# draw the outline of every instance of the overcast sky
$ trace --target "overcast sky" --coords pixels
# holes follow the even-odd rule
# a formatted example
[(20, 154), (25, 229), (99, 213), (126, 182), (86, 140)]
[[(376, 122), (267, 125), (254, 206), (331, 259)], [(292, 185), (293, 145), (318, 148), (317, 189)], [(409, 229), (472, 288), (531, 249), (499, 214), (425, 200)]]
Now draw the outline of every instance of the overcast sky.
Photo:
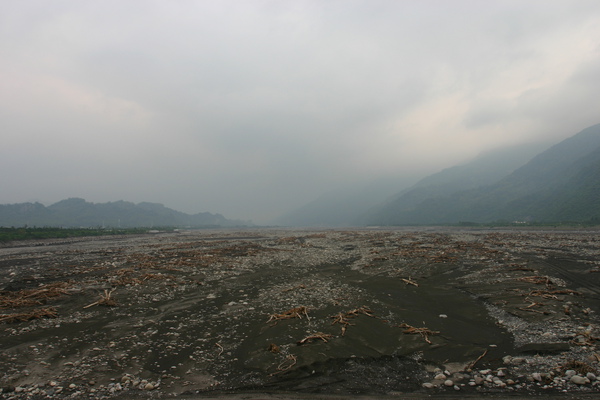
[(0, 1), (0, 204), (39, 200), (47, 205), (68, 197), (81, 197), (93, 202), (124, 200), (157, 202), (186, 213), (219, 212), (230, 218), (252, 219), (258, 223), (313, 200), (332, 188), (392, 176), (423, 176), (464, 161), (490, 148), (542, 140), (558, 141), (600, 121), (600, 1), (554, 0), (503, 1), (302, 0), (176, 1), (123, 0), (11, 1)]

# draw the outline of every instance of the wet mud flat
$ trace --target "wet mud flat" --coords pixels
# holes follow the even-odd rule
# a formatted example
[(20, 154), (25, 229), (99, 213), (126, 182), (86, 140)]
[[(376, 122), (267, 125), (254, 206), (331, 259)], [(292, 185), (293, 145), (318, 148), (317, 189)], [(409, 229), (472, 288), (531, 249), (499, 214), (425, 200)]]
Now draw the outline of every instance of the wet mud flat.
[(86, 238), (13, 243), (0, 247), (0, 397), (11, 399), (48, 398), (190, 398), (262, 393), (284, 395), (397, 396), (568, 395), (586, 396), (600, 393), (599, 319), (600, 305), (600, 234), (595, 231), (543, 231), (431, 229), (324, 231), (260, 229), (199, 231), (107, 238)]

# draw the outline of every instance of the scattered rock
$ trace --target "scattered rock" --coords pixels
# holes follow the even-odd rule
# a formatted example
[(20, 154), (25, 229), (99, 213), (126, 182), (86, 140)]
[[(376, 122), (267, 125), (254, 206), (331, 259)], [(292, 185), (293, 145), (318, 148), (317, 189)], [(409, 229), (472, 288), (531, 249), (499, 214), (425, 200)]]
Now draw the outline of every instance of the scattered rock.
[(578, 385), (582, 385), (590, 383), (590, 381), (588, 378), (580, 376), (581, 375), (574, 375), (570, 378), (570, 382)]

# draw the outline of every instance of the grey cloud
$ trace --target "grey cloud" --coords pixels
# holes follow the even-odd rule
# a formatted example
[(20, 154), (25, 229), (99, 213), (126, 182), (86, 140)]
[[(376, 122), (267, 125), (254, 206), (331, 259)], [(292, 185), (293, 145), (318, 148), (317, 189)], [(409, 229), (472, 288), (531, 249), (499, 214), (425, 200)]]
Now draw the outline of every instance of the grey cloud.
[(5, 136), (0, 165), (3, 171), (18, 160), (29, 159), (28, 167), (0, 180), (3, 189), (0, 204), (38, 198), (54, 201), (74, 195), (93, 201), (157, 201), (186, 212), (216, 211), (232, 217), (262, 221), (314, 199), (340, 185), (358, 185), (381, 176), (416, 177), (463, 160), (491, 147), (550, 137), (559, 139), (597, 122), (593, 98), (600, 85), (594, 70), (600, 59), (597, 49), (568, 43), (592, 43), (600, 34), (600, 5), (595, 1), (418, 2), (322, 1), (166, 2), (127, 1), (67, 2), (7, 2), (0, 4), (0, 45), (5, 49), (0, 70), (0, 126)]

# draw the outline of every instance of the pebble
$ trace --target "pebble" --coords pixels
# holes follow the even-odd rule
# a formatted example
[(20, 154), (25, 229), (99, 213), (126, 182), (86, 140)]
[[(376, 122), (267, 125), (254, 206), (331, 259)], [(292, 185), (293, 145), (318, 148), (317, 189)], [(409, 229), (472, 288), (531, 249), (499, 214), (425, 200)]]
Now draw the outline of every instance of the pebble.
[(595, 374), (591, 372), (588, 372), (586, 375), (587, 378), (591, 381), (595, 381), (597, 378)]
[(447, 378), (447, 376), (445, 374), (441, 373), (439, 374), (437, 374), (434, 378), (434, 379), (439, 380), (446, 380)]
[(435, 385), (429, 382), (425, 382), (427, 383), (423, 383), (422, 386), (423, 388), (430, 389), (435, 387)]
[(152, 390), (156, 387), (151, 383), (148, 383), (144, 386), (144, 390)]
[(448, 379), (449, 380), (445, 380), (444, 383), (445, 386), (450, 387), (454, 386), (454, 382), (452, 380)]

